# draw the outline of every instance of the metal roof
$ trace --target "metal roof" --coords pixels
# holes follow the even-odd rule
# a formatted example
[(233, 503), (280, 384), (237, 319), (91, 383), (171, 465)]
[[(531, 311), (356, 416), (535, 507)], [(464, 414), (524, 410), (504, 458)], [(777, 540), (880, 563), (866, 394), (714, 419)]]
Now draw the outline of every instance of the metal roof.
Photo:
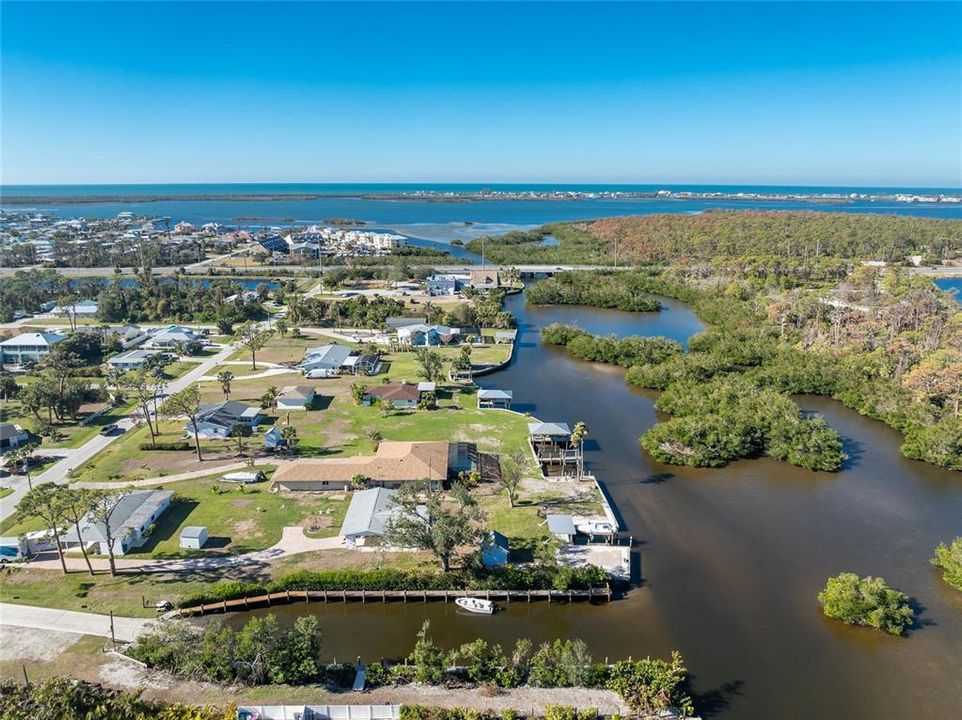
[(341, 529), (341, 536), (364, 535), (382, 535), (391, 512), (391, 502), (397, 491), (386, 488), (373, 488), (354, 492)]
[(509, 390), (496, 389), (492, 388), (493, 389), (478, 389), (478, 399), (501, 400), (511, 400), (513, 397), (513, 392)]
[(575, 535), (577, 532), (573, 519), (571, 515), (547, 515), (547, 521), (549, 532), (560, 535)]
[(180, 534), (181, 538), (191, 539), (200, 538), (202, 534), (206, 534), (207, 530), (205, 526), (188, 526), (183, 528)]
[(528, 423), (529, 435), (538, 435), (554, 437), (566, 437), (571, 435), (571, 429), (566, 423), (546, 422)]

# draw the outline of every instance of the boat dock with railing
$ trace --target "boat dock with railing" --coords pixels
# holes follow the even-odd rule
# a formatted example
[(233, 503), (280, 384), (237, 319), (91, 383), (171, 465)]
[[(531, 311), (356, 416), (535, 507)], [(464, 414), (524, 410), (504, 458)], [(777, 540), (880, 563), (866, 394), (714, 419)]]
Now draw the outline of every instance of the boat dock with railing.
[(541, 601), (554, 602), (574, 602), (579, 601), (610, 602), (613, 595), (610, 585), (586, 589), (557, 590), (553, 589), (533, 590), (319, 590), (315, 591), (291, 590), (208, 603), (174, 611), (171, 615), (183, 617), (248, 610), (297, 602), (311, 603), (350, 602), (405, 602), (453, 601), (459, 597), (469, 597), (508, 603)]

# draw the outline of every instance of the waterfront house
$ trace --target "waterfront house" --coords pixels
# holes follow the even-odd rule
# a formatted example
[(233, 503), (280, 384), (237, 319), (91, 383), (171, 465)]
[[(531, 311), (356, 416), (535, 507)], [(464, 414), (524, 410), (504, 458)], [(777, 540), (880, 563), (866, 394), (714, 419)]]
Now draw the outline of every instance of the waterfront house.
[(461, 333), (459, 328), (453, 328), (441, 325), (418, 324), (398, 328), (397, 335), (399, 343), (416, 347), (448, 345), (460, 340)]
[(364, 403), (370, 404), (377, 400), (384, 402), (390, 401), (396, 408), (407, 409), (416, 408), (421, 397), (421, 392), (417, 384), (409, 383), (403, 381), (399, 383), (389, 383), (367, 388), (364, 395)]
[(481, 549), (481, 559), (483, 567), (500, 567), (508, 564), (510, 551), (508, 538), (496, 531), (491, 531), (485, 535), (482, 542)]
[(108, 359), (105, 363), (111, 368), (125, 371), (142, 369), (149, 358), (158, 354), (159, 351), (143, 350), (128, 350), (130, 351), (120, 353)]
[(491, 270), (475, 268), (469, 271), (469, 284), (472, 288), (482, 290), (489, 290), (501, 288), (501, 280), (499, 272)]
[(55, 332), (35, 332), (33, 333), (23, 333), (15, 337), (0, 342), (0, 364), (22, 365), (29, 362), (37, 363), (49, 355), (53, 346), (66, 339), (66, 336)]
[(343, 522), (340, 533), (347, 543), (353, 545), (365, 545), (370, 539), (382, 537), (390, 519), (399, 510), (392, 504), (397, 490), (381, 487), (376, 487), (354, 492)]
[[(197, 419), (197, 435), (199, 439), (223, 439), (230, 436), (236, 426), (243, 425), (252, 428), (261, 421), (260, 410), (238, 401), (225, 401), (218, 403), (201, 404)], [(193, 437), (193, 426), (189, 421), (185, 426), (185, 431), (188, 437)]]
[(14, 424), (4, 422), (0, 424), (0, 452), (16, 448), (29, 440), (29, 433), (24, 430), (21, 426)]
[(339, 371), (353, 352), (350, 347), (336, 344), (331, 344), (307, 349), (303, 360), (299, 367), (306, 373), (315, 370), (326, 370)]
[(450, 448), (448, 442), (417, 442), (381, 441), (375, 454), (340, 458), (310, 459), (292, 461), (280, 464), (272, 479), (274, 486), (289, 490), (324, 491), (346, 491), (351, 489), (353, 480), (357, 475), (365, 478), (366, 484), (373, 487), (398, 488), (406, 483), (416, 481), (428, 481), (437, 488), (448, 478)]
[(517, 334), (517, 329), (505, 329), (503, 330), (496, 330), (494, 336), (494, 342), (497, 344), (510, 344), (515, 342)]
[(306, 410), (313, 403), (316, 392), (314, 386), (304, 385), (297, 386), (287, 386), (282, 389), (281, 393), (277, 398), (277, 407), (278, 411), (291, 410)]
[(477, 394), (478, 408), (480, 409), (493, 408), (510, 409), (513, 396), (513, 392), (509, 390), (493, 389), (479, 389)]
[[(168, 490), (137, 490), (125, 494), (119, 501), (110, 516), (110, 528), (113, 541), (113, 550), (115, 555), (123, 555), (132, 549), (142, 546), (148, 538), (153, 526), (169, 507), (174, 493)], [(71, 528), (61, 539), (65, 549), (77, 549), (82, 544), (92, 548), (95, 554), (107, 554), (107, 533), (104, 524), (95, 520), (91, 515), (86, 515), (81, 521), (79, 538), (75, 528)]]

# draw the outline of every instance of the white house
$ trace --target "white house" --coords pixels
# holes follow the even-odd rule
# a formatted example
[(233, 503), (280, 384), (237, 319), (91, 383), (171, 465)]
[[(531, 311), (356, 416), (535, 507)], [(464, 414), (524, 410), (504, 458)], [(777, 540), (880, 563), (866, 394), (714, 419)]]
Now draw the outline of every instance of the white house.
[[(166, 490), (138, 490), (125, 494), (117, 504), (110, 516), (110, 528), (113, 541), (113, 550), (116, 555), (122, 555), (132, 549), (142, 546), (148, 538), (152, 527), (169, 507), (174, 492)], [(66, 549), (78, 548), (81, 544), (92, 546), (95, 553), (104, 555), (108, 553), (106, 527), (88, 514), (80, 522), (80, 537), (73, 526), (62, 538), (62, 542)]]
[(313, 402), (316, 392), (314, 386), (304, 385), (298, 386), (288, 386), (283, 388), (280, 395), (277, 398), (277, 410), (306, 410)]
[(493, 389), (479, 389), (477, 395), (478, 409), (491, 408), (495, 408), (510, 409), (513, 396), (513, 392), (509, 390)]
[(145, 348), (170, 349), (181, 343), (187, 343), (196, 341), (207, 344), (207, 340), (205, 336), (196, 332), (191, 328), (180, 326), (169, 326), (169, 327), (158, 330), (153, 333), (145, 344)]
[(398, 328), (397, 333), (398, 340), (401, 344), (415, 346), (434, 346), (450, 344), (460, 340), (460, 329), (439, 325), (416, 324)]
[(112, 368), (125, 371), (142, 369), (149, 358), (158, 354), (159, 351), (143, 350), (131, 350), (117, 354), (109, 359), (105, 362)]
[(313, 348), (309, 348), (305, 353), (305, 357), (300, 367), (305, 373), (313, 370), (322, 369), (338, 371), (343, 366), (349, 357), (353, 354), (353, 350), (348, 346), (333, 344)]
[(2, 364), (22, 365), (27, 362), (38, 362), (50, 354), (52, 347), (56, 344), (66, 339), (66, 336), (53, 332), (36, 332), (34, 333), (23, 333), (13, 338), (0, 342), (0, 351)]
[(96, 316), (98, 308), (97, 302), (91, 300), (83, 300), (62, 306), (55, 306), (50, 312), (55, 315), (66, 317), (71, 316), (78, 318), (92, 318)]

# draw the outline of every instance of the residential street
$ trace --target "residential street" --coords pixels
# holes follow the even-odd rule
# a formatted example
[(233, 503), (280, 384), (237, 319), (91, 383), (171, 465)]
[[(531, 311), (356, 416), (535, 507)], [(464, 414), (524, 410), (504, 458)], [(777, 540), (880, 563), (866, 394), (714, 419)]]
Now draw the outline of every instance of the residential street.
[[(111, 616), (97, 614), (5, 603), (0, 603), (0, 625), (97, 636), (111, 638)], [(124, 642), (132, 642), (152, 624), (152, 620), (117, 616), (113, 618), (114, 639)]]
[[(110, 436), (96, 435), (78, 448), (64, 450), (65, 457), (32, 479), (32, 484), (37, 485), (52, 482), (62, 482), (66, 480), (70, 468), (82, 466), (103, 449), (123, 435), (121, 432)], [(168, 394), (179, 392), (209, 373), (213, 368), (220, 364), (236, 350), (235, 345), (228, 345), (214, 355), (204, 359), (182, 376), (170, 382), (167, 387)], [(20, 499), (26, 494), (28, 487), (26, 478), (13, 476), (9, 481), (14, 487), (14, 492), (0, 500), (0, 521), (13, 514)], [(128, 418), (118, 422), (118, 426), (126, 432), (134, 426)]]

